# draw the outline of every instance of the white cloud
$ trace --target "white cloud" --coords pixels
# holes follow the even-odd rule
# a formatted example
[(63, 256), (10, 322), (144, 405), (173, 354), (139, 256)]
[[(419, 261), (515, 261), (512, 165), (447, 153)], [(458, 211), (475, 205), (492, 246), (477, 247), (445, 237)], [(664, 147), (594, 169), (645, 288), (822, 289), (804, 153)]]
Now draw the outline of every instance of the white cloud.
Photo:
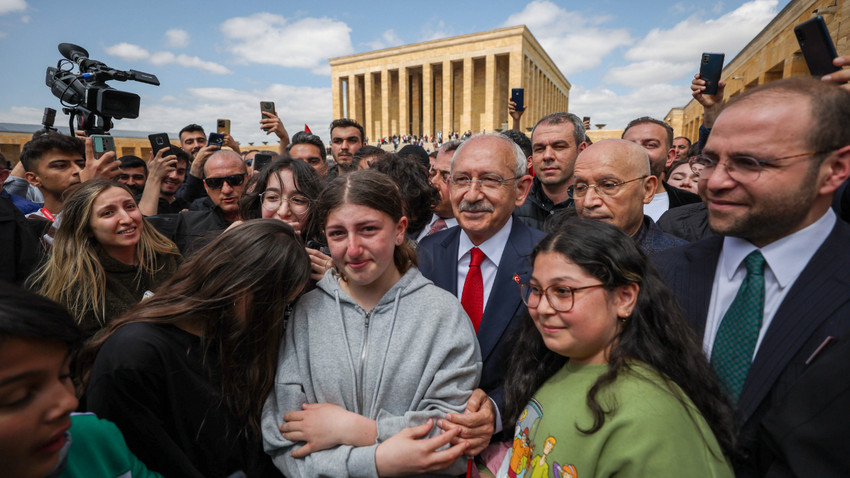
[(149, 51), (137, 45), (124, 42), (107, 47), (105, 50), (108, 54), (119, 57), (126, 60), (134, 61), (147, 59), (151, 56)]
[(380, 38), (372, 42), (365, 43), (372, 50), (378, 50), (402, 45), (404, 43), (401, 38), (400, 39), (393, 29), (391, 29), (384, 32)]
[(278, 138), (273, 134), (267, 136), (260, 128), (260, 101), (274, 101), (277, 111), (290, 135), (302, 130), (305, 123), (327, 143), (329, 135), (326, 129), (331, 120), (331, 88), (302, 87), (279, 84), (272, 84), (266, 88), (251, 90), (228, 88), (192, 88), (176, 94), (157, 99), (142, 97), (139, 119), (122, 122), (115, 128), (155, 132), (167, 131), (173, 137), (185, 124), (198, 123), (209, 129), (215, 127), (214, 122), (217, 118), (231, 119), (231, 135), (245, 147), (252, 141), (255, 147), (262, 146), (262, 141), (268, 141), (267, 149), (277, 150)]
[(611, 68), (604, 76), (605, 82), (616, 83), (626, 85), (641, 85), (663, 81), (673, 78), (679, 78), (685, 75), (693, 69), (694, 65), (693, 61), (689, 62), (676, 62), (653, 60), (648, 60), (628, 64), (624, 66)]
[[(43, 109), (29, 107), (13, 106), (6, 110), (0, 110), (0, 122), (16, 123), (21, 124), (41, 124), (43, 113)], [(57, 116), (55, 124), (58, 126), (67, 126), (68, 116), (61, 116), (61, 111)]]
[(705, 51), (716, 52), (725, 52), (727, 61), (731, 59), (774, 18), (777, 13), (778, 0), (754, 0), (744, 4), (732, 11), (715, 19), (704, 20), (697, 15), (693, 15), (669, 29), (653, 29), (633, 47), (626, 52), (625, 57), (633, 61), (641, 61), (650, 60), (679, 62), (688, 61), (696, 65), (700, 54)]
[(503, 26), (525, 24), (561, 70), (565, 76), (595, 68), (615, 49), (632, 43), (633, 39), (626, 29), (604, 28), (602, 25), (609, 21), (609, 17), (587, 17), (577, 12), (568, 11), (549, 1), (531, 1), (521, 12), (510, 15)]
[(165, 36), (167, 45), (174, 48), (183, 48), (189, 45), (189, 34), (185, 30), (179, 29), (170, 29), (166, 31)]
[(624, 93), (618, 93), (603, 86), (587, 89), (577, 85), (571, 89), (569, 110), (579, 116), (590, 116), (592, 124), (606, 123), (606, 129), (622, 129), (629, 121), (638, 117), (648, 115), (662, 120), (672, 107), (681, 107), (690, 97), (689, 85), (673, 85), (665, 83), (655, 83), (634, 88)]
[(106, 48), (107, 53), (121, 58), (126, 60), (135, 61), (146, 60), (155, 65), (162, 65), (175, 64), (190, 68), (197, 68), (215, 74), (229, 74), (233, 72), (226, 67), (216, 63), (203, 60), (198, 57), (183, 54), (177, 55), (171, 52), (165, 51), (160, 51), (152, 53), (137, 45), (123, 42)]
[(448, 38), (457, 35), (446, 25), (444, 20), (440, 19), (437, 23), (432, 25), (428, 24), (424, 25), (422, 29), (419, 41), (423, 42), (433, 40)]
[(0, 0), (0, 15), (2, 15), (14, 12), (21, 12), (26, 10), (28, 6), (25, 0)]
[(327, 58), (346, 55), (354, 52), (350, 37), (351, 30), (345, 23), (328, 18), (307, 18), (291, 21), (282, 16), (269, 13), (259, 13), (246, 17), (239, 17), (230, 19), (221, 24), (220, 29), (229, 41), (228, 49), (238, 60), (250, 63), (256, 63), (308, 69), (317, 74), (330, 74)]

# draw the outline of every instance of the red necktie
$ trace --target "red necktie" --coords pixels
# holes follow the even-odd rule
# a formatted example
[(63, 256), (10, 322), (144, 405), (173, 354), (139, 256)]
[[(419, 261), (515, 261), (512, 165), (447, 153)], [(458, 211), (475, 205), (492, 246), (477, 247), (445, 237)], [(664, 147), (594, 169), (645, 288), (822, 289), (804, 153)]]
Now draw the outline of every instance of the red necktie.
[(469, 268), (463, 288), (461, 302), (463, 307), (469, 316), (477, 333), (482, 319), (483, 311), (483, 296), (484, 292), (483, 281), (480, 265), (487, 256), (478, 248), (476, 247), (471, 249), (471, 256)]
[(446, 220), (442, 218), (438, 218), (438, 220), (434, 222), (428, 233), (427, 232), (426, 237), (431, 235), (444, 229), (447, 227)]

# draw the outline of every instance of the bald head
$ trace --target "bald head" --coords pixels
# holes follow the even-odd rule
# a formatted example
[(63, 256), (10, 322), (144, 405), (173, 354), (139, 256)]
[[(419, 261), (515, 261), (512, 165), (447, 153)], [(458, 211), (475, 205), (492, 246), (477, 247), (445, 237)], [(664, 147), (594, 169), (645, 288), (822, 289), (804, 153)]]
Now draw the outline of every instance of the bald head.
[(237, 153), (231, 150), (219, 150), (212, 154), (207, 160), (204, 166), (204, 176), (207, 177), (211, 175), (209, 170), (214, 169), (226, 164), (229, 167), (238, 167), (242, 169), (238, 172), (247, 172), (247, 167), (240, 154)]
[(612, 223), (631, 236), (638, 232), (643, 221), (643, 205), (648, 203), (653, 199), (658, 179), (650, 174), (650, 160), (644, 147), (630, 141), (615, 139), (608, 139), (597, 142), (586, 148), (577, 158), (575, 168), (575, 187), (574, 198), (576, 210), (579, 216)]

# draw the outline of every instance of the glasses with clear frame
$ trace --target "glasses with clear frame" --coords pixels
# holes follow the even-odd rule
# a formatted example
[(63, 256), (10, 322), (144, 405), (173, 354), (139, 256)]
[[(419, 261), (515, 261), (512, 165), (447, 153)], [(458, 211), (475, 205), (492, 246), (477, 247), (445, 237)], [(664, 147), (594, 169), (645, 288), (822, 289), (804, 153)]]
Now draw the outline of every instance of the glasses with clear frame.
[(480, 189), (493, 191), (497, 190), (510, 181), (521, 179), (518, 177), (502, 178), (496, 175), (486, 175), (478, 179), (474, 179), (465, 175), (457, 175), (450, 178), (451, 184), (457, 189), (463, 190), (471, 188), (472, 184), (477, 183)]
[(544, 289), (538, 286), (528, 283), (519, 284), (522, 301), (528, 308), (535, 309), (539, 306), (541, 297), (545, 295), (548, 303), (551, 308), (559, 312), (568, 312), (573, 308), (575, 293), (577, 291), (599, 287), (604, 287), (604, 284), (598, 284), (579, 287), (570, 287), (558, 284), (552, 285)]
[(590, 188), (594, 189), (598, 195), (606, 197), (614, 196), (619, 193), (622, 187), (626, 184), (649, 177), (646, 175), (629, 180), (620, 182), (614, 179), (607, 179), (592, 185), (584, 183), (577, 183), (569, 188), (570, 195), (574, 198), (580, 198), (585, 196)]
[[(832, 151), (833, 150), (826, 150), (801, 153), (775, 158), (768, 160), (760, 160), (751, 156), (741, 155), (728, 157), (722, 163), (725, 167), (728, 175), (737, 182), (744, 183), (756, 181), (760, 177), (763, 167), (775, 161), (799, 157), (812, 157)], [(700, 155), (689, 158), (688, 162), (693, 172), (698, 176), (700, 180), (707, 179), (715, 170), (718, 164), (722, 164), (720, 160), (704, 155)]]
[(307, 197), (299, 195), (292, 196), (291, 198), (285, 198), (279, 191), (270, 190), (260, 194), (263, 208), (270, 211), (277, 211), (280, 207), (282, 202), (287, 202), (291, 212), (296, 215), (301, 215), (306, 213), (309, 209), (310, 205), (310, 201)]

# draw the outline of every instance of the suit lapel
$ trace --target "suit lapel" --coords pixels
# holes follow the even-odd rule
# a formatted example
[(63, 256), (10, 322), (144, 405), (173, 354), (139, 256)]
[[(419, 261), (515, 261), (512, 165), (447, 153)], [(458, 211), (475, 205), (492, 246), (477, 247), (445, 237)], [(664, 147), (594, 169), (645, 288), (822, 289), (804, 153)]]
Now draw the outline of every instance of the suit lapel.
[(684, 253), (688, 261), (688, 266), (676, 269), (680, 272), (674, 277), (675, 285), (670, 285), (680, 292), (677, 297), (684, 302), (681, 304), (685, 311), (689, 323), (699, 338), (703, 338), (717, 264), (722, 246), (722, 237), (716, 236), (696, 243)]
[(850, 300), (850, 283), (847, 272), (850, 268), (850, 258), (844, 253), (846, 234), (839, 234), (844, 227), (840, 221), (797, 279), (776, 313), (763, 339), (747, 377), (739, 402), (739, 412), (744, 422), (751, 416), (773, 386), (779, 376), (819, 326), (831, 317), (837, 309)]
[(531, 238), (521, 226), (519, 221), (514, 219), (510, 235), (502, 255), (496, 275), (478, 333), (478, 337), (483, 360), (486, 361), (513, 318), (522, 304), (515, 275), (522, 281), (526, 281), (530, 278), (531, 266), (527, 255), (533, 247)]

